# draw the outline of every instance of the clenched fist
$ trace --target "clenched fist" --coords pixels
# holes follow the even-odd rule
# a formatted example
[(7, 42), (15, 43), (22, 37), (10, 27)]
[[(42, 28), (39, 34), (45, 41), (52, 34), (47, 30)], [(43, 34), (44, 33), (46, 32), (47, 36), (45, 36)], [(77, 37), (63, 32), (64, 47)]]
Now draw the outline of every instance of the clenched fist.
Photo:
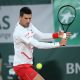
[(62, 38), (60, 42), (59, 41), (60, 46), (65, 46), (67, 42), (67, 39), (63, 38)]

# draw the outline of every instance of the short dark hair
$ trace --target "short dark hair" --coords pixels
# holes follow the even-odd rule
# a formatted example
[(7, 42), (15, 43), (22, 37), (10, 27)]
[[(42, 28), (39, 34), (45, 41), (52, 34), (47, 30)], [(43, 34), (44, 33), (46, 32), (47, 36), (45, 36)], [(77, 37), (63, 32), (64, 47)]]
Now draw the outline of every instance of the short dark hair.
[(32, 12), (30, 8), (28, 7), (22, 7), (20, 10), (20, 16), (23, 16), (25, 14), (32, 14)]

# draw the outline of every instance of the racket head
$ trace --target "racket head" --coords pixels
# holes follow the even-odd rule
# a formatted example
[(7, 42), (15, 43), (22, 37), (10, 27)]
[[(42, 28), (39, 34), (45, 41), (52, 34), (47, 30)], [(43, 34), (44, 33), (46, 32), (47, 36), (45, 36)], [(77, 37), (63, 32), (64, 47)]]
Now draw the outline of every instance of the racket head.
[[(76, 10), (73, 6), (69, 5), (65, 5), (61, 7), (59, 8), (61, 9), (59, 9), (57, 17), (58, 17), (58, 20), (63, 27), (63, 25), (66, 26), (68, 30), (68, 27), (72, 24), (76, 17)], [(65, 27), (62, 29), (64, 30)]]

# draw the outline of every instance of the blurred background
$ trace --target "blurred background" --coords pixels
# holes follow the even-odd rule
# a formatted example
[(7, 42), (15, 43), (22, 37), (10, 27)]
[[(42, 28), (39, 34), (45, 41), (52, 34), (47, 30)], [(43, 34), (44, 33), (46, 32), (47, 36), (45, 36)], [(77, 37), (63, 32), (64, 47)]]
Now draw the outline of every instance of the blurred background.
[[(76, 9), (76, 18), (72, 25), (71, 26), (68, 31), (72, 32), (72, 34), (70, 38), (68, 40), (67, 46), (58, 48), (50, 49), (46, 50), (40, 49), (36, 49), (35, 47), (34, 54), (34, 68), (38, 62), (43, 64), (43, 68), (40, 70), (35, 69), (46, 79), (44, 80), (80, 80), (80, 33), (80, 0), (66, 0), (68, 1), (62, 0), (0, 0), (0, 80), (18, 80), (18, 78), (16, 74), (14, 72), (12, 67), (14, 55), (14, 51), (12, 35), (14, 30), (14, 27), (18, 20), (19, 16), (19, 11), (21, 7), (26, 6), (30, 7), (32, 11), (32, 22), (40, 31), (45, 32), (55, 32), (59, 31), (61, 26), (59, 22), (58, 23), (57, 15), (59, 8), (64, 5), (71, 5), (75, 7)], [(54, 39), (56, 40), (51, 40), (54, 42), (60, 41), (60, 39)]]

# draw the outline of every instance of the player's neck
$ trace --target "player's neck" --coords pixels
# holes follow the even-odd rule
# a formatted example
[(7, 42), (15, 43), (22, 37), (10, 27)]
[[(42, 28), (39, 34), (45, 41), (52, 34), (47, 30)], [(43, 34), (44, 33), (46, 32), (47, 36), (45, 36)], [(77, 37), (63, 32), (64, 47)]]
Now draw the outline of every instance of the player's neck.
[(20, 22), (18, 23), (24, 28), (28, 28), (29, 26), (30, 25), (26, 26), (24, 25)]

